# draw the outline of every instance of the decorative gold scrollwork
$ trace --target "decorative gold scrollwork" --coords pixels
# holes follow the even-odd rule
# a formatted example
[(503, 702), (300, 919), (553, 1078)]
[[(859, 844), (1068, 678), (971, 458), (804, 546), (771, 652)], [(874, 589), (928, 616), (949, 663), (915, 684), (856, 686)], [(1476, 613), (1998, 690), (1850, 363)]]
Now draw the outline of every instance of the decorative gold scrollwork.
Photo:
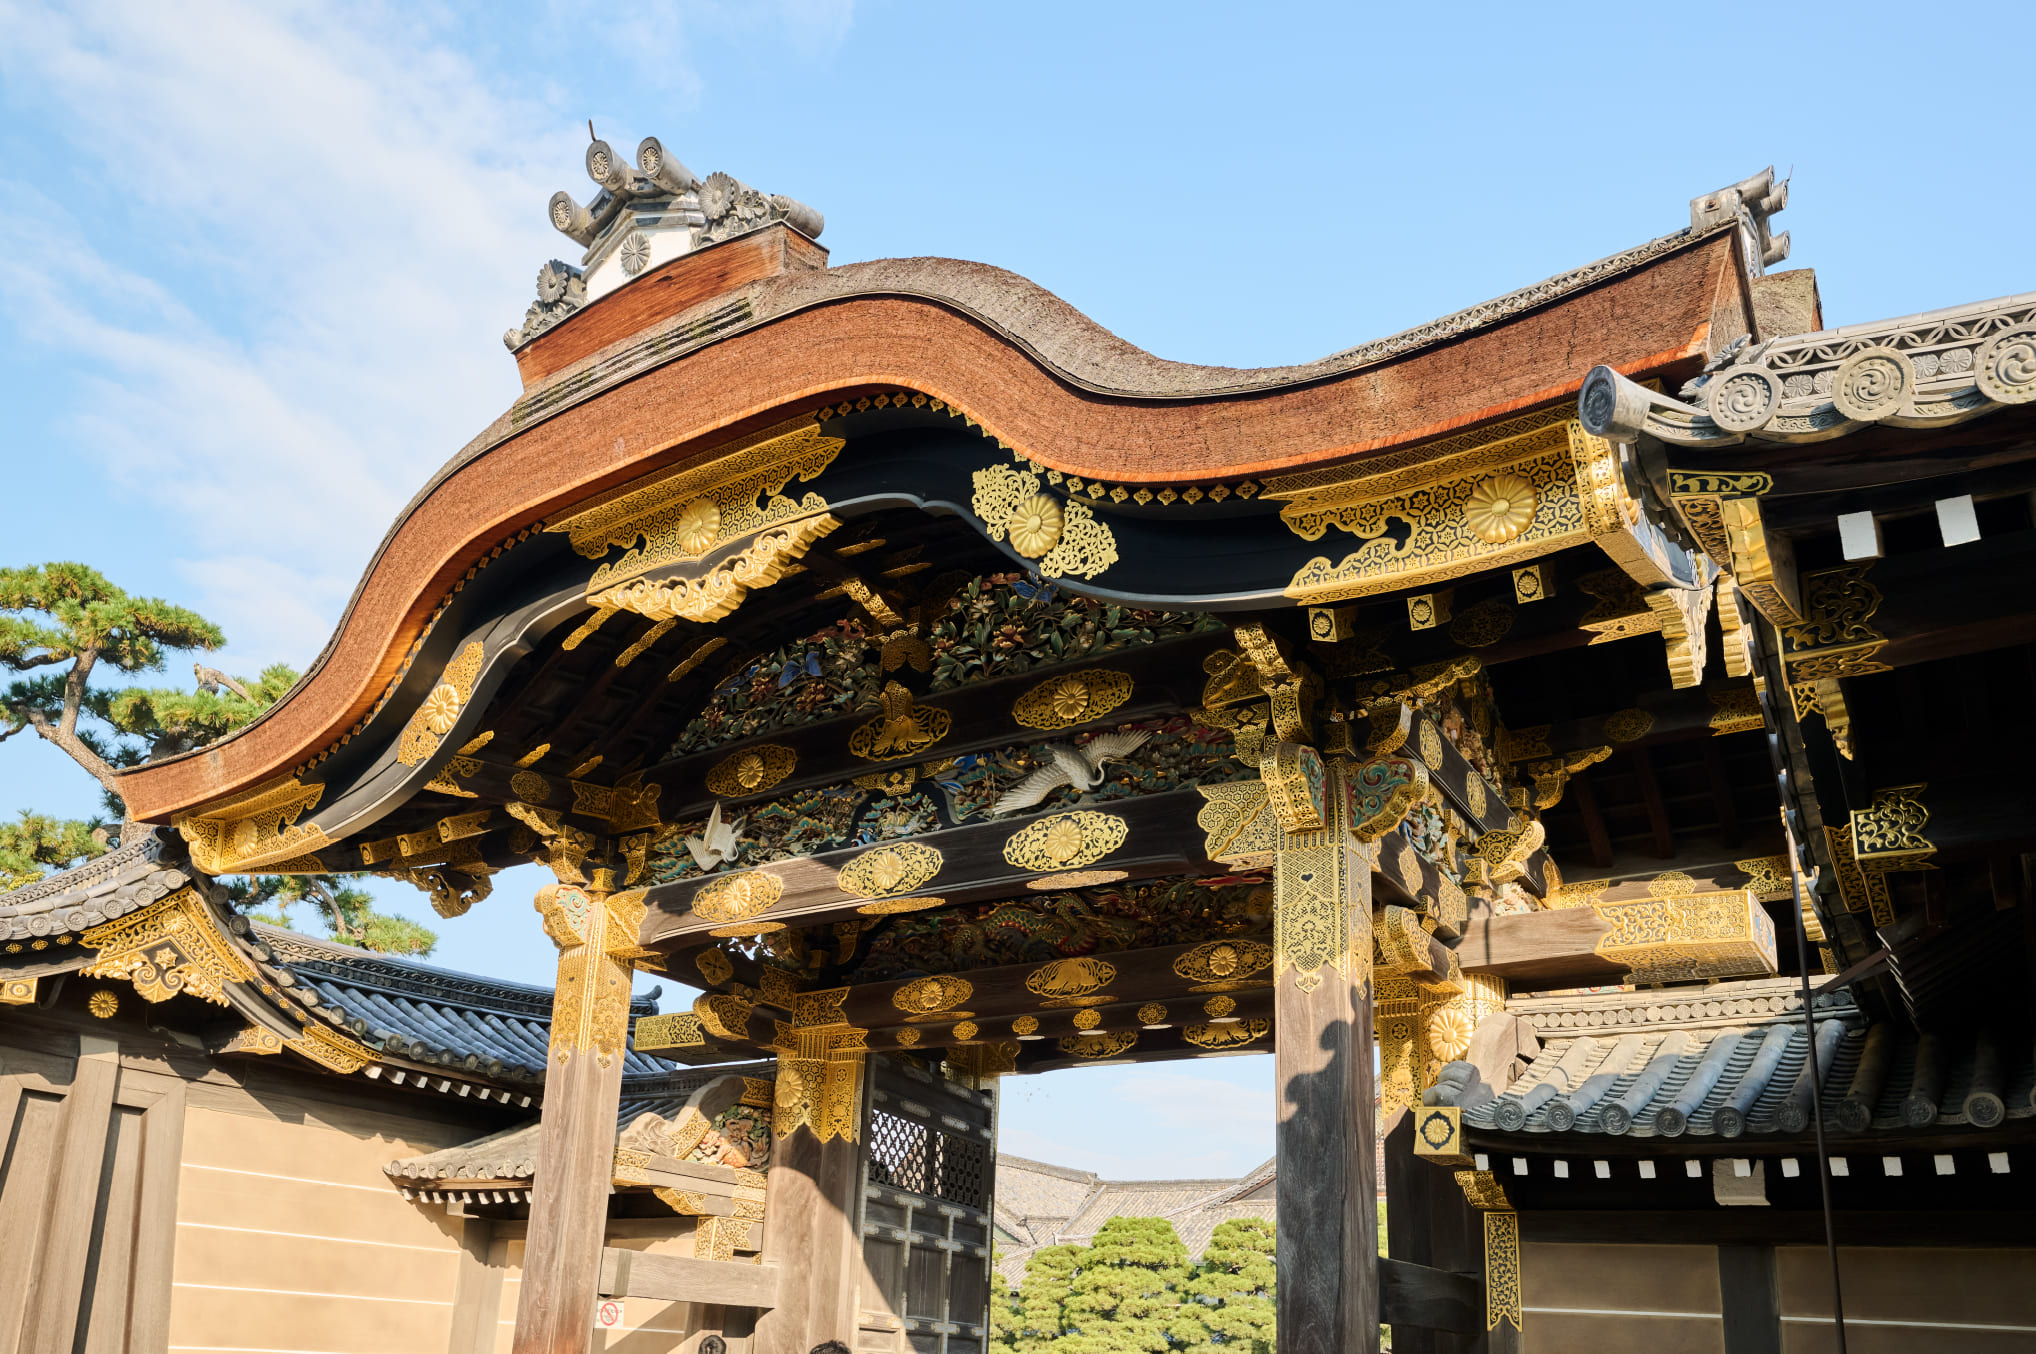
[(1127, 701), (1133, 689), (1133, 679), (1127, 674), (1110, 670), (1092, 669), (1050, 678), (1029, 690), (1014, 702), (1011, 714), (1017, 722), (1028, 727), (1044, 729), (1059, 729), (1101, 718)]
[(906, 842), (875, 848), (865, 852), (843, 866), (837, 877), (837, 884), (843, 891), (867, 898), (879, 898), (911, 891), (924, 885), (937, 875), (943, 864), (942, 854), (936, 849), (918, 842)]
[(472, 641), (445, 668), (438, 682), (413, 714), (398, 741), (398, 762), (406, 766), (419, 765), (437, 752), (442, 738), (451, 731), (471, 697), (482, 667), (483, 645)]
[(704, 777), (707, 788), (719, 797), (734, 798), (769, 790), (792, 773), (798, 759), (792, 748), (777, 744), (765, 744), (737, 751), (717, 763)]
[(716, 878), (694, 894), (692, 900), (692, 913), (698, 920), (721, 923), (746, 921), (766, 911), (781, 899), (784, 882), (776, 875), (757, 870)]
[(947, 711), (934, 707), (917, 707), (912, 693), (896, 681), (886, 683), (878, 698), (884, 714), (858, 728), (850, 735), (849, 750), (853, 755), (865, 760), (876, 761), (915, 756), (936, 744), (948, 734), (952, 717)]
[(1115, 966), (1104, 960), (1084, 956), (1051, 961), (1028, 975), (1025, 984), (1027, 990), (1037, 996), (1054, 999), (1065, 999), (1086, 996), (1102, 989), (1117, 975)]
[(1187, 1041), (1205, 1049), (1217, 1051), (1243, 1047), (1265, 1037), (1270, 1031), (1270, 1021), (1262, 1017), (1226, 1023), (1199, 1023), (1186, 1026), (1181, 1033)]
[(950, 1011), (968, 1001), (973, 992), (973, 985), (965, 979), (950, 975), (935, 975), (912, 980), (892, 994), (892, 1003), (898, 1010), (916, 1015)]
[(84, 930), (79, 939), (81, 946), (98, 951), (98, 957), (81, 971), (82, 976), (124, 979), (148, 1002), (161, 1002), (181, 993), (226, 1006), (225, 985), (254, 980), (255, 970), (216, 928), (197, 892), (187, 886), (131, 915)]
[(1116, 1056), (1127, 1051), (1136, 1044), (1139, 1032), (1131, 1029), (1065, 1037), (1058, 1041), (1058, 1046), (1065, 1054), (1086, 1059), (1097, 1059)]
[(1273, 960), (1272, 948), (1262, 942), (1239, 939), (1207, 942), (1177, 957), (1171, 966), (1176, 975), (1198, 984), (1244, 984), (1270, 966)]
[(1007, 840), (1003, 853), (1005, 860), (1016, 868), (1033, 871), (1062, 870), (1091, 864), (1123, 846), (1130, 828), (1122, 817), (1093, 811), (1081, 811), (1054, 815), (1029, 824)]

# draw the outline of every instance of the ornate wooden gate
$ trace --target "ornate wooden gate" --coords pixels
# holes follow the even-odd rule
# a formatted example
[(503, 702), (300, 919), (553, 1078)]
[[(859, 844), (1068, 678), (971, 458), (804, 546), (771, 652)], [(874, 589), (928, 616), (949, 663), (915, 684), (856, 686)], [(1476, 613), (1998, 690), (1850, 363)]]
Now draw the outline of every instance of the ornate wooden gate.
[(992, 1224), (994, 1093), (974, 1090), (903, 1061), (875, 1057), (863, 1155), (860, 1228), (865, 1266), (859, 1301), (858, 1354), (983, 1354), (988, 1334)]

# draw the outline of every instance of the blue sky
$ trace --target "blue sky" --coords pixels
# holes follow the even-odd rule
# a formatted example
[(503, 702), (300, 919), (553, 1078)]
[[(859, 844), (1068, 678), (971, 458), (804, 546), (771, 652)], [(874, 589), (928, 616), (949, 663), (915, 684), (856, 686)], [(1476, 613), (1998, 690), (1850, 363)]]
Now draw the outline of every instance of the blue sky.
[[(1489, 5), (917, 4), (838, 0), (680, 4), (39, 4), (0, 0), (0, 401), (8, 563), (82, 557), (130, 588), (195, 606), (227, 629), (229, 671), (315, 656), (389, 520), (427, 476), (512, 400), (518, 383), (498, 335), (521, 318), (538, 265), (573, 248), (544, 221), (550, 192), (591, 193), (580, 166), (587, 119), (618, 148), (653, 133), (700, 175), (718, 170), (821, 208), (835, 262), (929, 253), (984, 260), (1033, 278), (1130, 340), (1167, 358), (1250, 367), (1308, 360), (1505, 292), (1685, 225), (1688, 200), (1772, 164), (1792, 178), (1793, 266), (1817, 268), (1828, 324), (1881, 318), (2036, 288), (2026, 248), (2036, 164), (2024, 127), (2036, 7), (1931, 23), (1896, 5)], [(1250, 1057), (1022, 1079), (1006, 1085), (1006, 1149), (1122, 1176), (1238, 1173), (1272, 1153), (1270, 1059)], [(528, 905), (531, 867), (499, 877), (495, 898), (441, 930), (443, 963), (548, 982), (552, 954)], [(0, 747), (0, 810), (93, 811), (92, 783), (51, 750), (21, 736)], [(392, 887), (387, 905), (432, 920), (417, 896)]]

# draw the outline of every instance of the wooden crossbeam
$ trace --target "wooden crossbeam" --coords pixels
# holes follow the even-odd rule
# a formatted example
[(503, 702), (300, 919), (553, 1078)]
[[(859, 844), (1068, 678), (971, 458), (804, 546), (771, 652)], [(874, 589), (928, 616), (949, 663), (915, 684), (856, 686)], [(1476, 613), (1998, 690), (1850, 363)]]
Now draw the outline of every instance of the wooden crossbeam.
[(1472, 1335), (1483, 1334), (1485, 1317), (1485, 1293), (1482, 1277), (1435, 1268), (1382, 1256), (1378, 1258), (1380, 1321), (1385, 1324)]
[(599, 1291), (603, 1297), (639, 1297), (670, 1302), (687, 1302), (768, 1310), (777, 1306), (781, 1273), (776, 1266), (700, 1259), (607, 1247), (602, 1250)]

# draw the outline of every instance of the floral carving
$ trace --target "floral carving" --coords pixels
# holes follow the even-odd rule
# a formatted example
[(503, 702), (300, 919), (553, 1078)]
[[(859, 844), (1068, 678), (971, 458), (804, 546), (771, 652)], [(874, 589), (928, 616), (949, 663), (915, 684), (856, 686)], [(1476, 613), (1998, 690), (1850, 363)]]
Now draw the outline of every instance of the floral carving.
[(796, 765), (796, 752), (784, 745), (766, 744), (733, 754), (710, 769), (704, 779), (709, 790), (720, 796), (734, 797), (768, 790), (790, 775)]
[(1467, 525), (1478, 538), (1490, 544), (1502, 544), (1517, 538), (1533, 520), (1538, 500), (1534, 487), (1528, 480), (1516, 474), (1502, 473), (1482, 481), (1471, 490), (1464, 507)]
[(864, 897), (877, 898), (918, 888), (933, 878), (942, 867), (942, 856), (938, 850), (922, 843), (909, 842), (865, 852), (843, 867), (837, 878), (838, 885), (845, 891)]
[(1046, 494), (1034, 494), (1013, 509), (1006, 524), (1011, 544), (1021, 555), (1034, 559), (1044, 556), (1059, 543), (1063, 529), (1064, 515), (1058, 501)]
[(1097, 812), (1078, 812), (1041, 819), (1020, 830), (1007, 841), (1003, 855), (1007, 862), (1021, 869), (1037, 871), (1058, 870), (1091, 864), (1119, 848), (1128, 837), (1129, 826), (1121, 817)]
[(1134, 683), (1126, 673), (1103, 670), (1086, 670), (1048, 679), (1014, 701), (1012, 715), (1017, 722), (1034, 728), (1058, 729), (1095, 719), (1122, 705), (1130, 697)]
[(702, 497), (686, 503), (673, 527), (679, 549), (685, 556), (696, 557), (705, 553), (719, 537), (722, 514), (719, 506), (713, 499)]
[(728, 922), (745, 921), (765, 911), (779, 901), (783, 891), (782, 881), (775, 875), (753, 871), (719, 878), (700, 889), (692, 898), (693, 915), (701, 921)]

